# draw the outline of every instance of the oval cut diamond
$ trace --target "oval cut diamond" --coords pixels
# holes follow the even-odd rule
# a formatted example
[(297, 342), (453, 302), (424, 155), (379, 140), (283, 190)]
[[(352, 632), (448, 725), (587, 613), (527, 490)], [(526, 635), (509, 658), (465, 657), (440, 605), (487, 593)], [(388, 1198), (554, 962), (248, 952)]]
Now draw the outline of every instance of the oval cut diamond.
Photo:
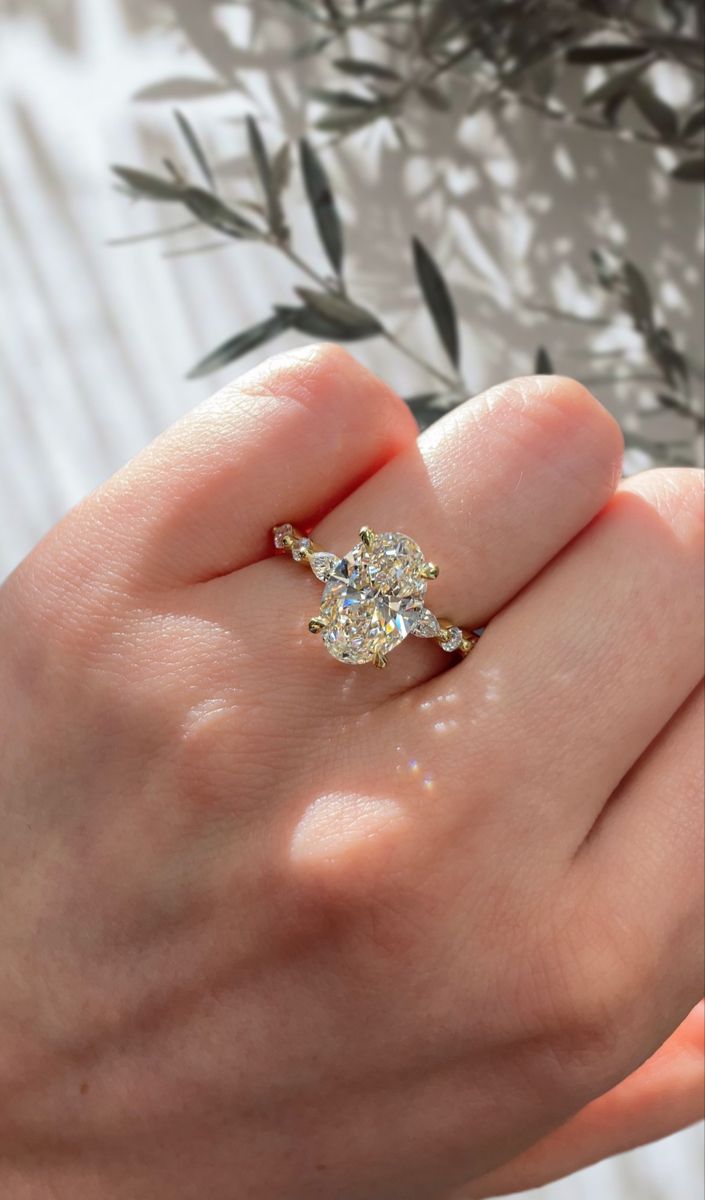
[(367, 549), (369, 578), (372, 586), (377, 590), (385, 592), (393, 596), (424, 595), (426, 588), (426, 582), (420, 574), (425, 562), (424, 557), (417, 543), (407, 536), (395, 533), (384, 533), (375, 535), (372, 547)]
[(427, 583), (420, 574), (424, 561), (420, 548), (412, 539), (397, 533), (376, 534), (371, 546), (360, 543), (333, 566), (327, 580), (321, 603), (321, 617), (325, 623), (324, 642), (331, 655), (343, 661), (358, 664), (370, 662), (393, 649), (412, 632), (426, 610), (423, 599)]

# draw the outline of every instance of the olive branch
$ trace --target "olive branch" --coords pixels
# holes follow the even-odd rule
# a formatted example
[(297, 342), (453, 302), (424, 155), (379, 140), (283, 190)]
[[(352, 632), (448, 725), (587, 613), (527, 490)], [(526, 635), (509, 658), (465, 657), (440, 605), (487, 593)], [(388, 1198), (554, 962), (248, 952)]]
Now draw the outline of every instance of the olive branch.
[[(293, 58), (322, 55), (336, 81), (309, 89), (303, 103), (314, 106), (313, 126), (334, 143), (384, 119), (405, 139), (404, 117), (409, 105), (417, 101), (449, 119), (489, 108), (499, 119), (510, 106), (522, 106), (553, 122), (671, 152), (671, 178), (684, 184), (703, 178), (703, 88), (702, 7), (688, 0), (649, 4), (633, 0), (540, 0), (285, 0), (295, 25), (310, 26), (311, 37), (295, 46)], [(424, 372), (426, 388), (406, 398), (424, 425), (469, 393), (463, 374), (460, 323), (452, 291), (435, 254), (417, 235), (411, 239), (406, 271), (415, 278), (443, 355), (431, 363), (389, 326), (388, 321), (352, 293), (346, 269), (346, 234), (322, 152), (309, 138), (269, 146), (254, 115), (245, 118), (251, 174), (259, 190), (257, 200), (226, 195), (193, 124), (182, 111), (175, 114), (190, 167), (165, 160), (161, 175), (123, 165), (113, 168), (127, 195), (180, 208), (188, 219), (171, 232), (202, 225), (220, 236), (217, 245), (251, 241), (283, 256), (298, 270), (301, 279), (292, 296), (210, 352), (190, 373), (192, 379), (223, 367), (292, 329), (309, 337), (348, 342), (380, 337)], [(642, 368), (608, 361), (608, 374), (585, 380), (594, 383), (644, 382), (653, 385), (656, 411), (671, 410), (694, 431), (703, 429), (703, 415), (693, 396), (693, 367), (659, 314), (645, 273), (636, 264), (596, 249), (591, 258), (595, 293), (602, 296), (601, 314), (591, 319), (534, 304), (536, 317), (587, 323), (627, 322), (640, 338)], [(288, 192), (296, 168), (321, 247), (321, 261), (308, 262), (296, 242), (287, 215)], [(676, 110), (652, 84), (655, 68), (664, 63), (688, 76), (694, 99)], [(674, 461), (690, 461), (692, 434), (666, 443), (629, 433), (630, 440)], [(177, 81), (181, 94), (206, 95), (229, 89), (232, 80), (190, 81)], [(535, 373), (552, 373), (553, 355), (540, 345), (532, 363)], [(140, 94), (165, 96), (164, 86), (157, 85)], [(363, 55), (356, 40), (362, 32), (368, 49)], [(597, 67), (603, 75), (595, 84), (592, 73)]]

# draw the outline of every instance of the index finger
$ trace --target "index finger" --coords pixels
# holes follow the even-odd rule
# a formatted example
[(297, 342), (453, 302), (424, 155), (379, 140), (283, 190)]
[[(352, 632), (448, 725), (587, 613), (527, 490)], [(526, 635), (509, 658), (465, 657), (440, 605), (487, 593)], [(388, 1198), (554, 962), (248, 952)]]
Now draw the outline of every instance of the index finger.
[(408, 408), (395, 393), (338, 346), (318, 345), (277, 356), (222, 390), (169, 429), (83, 503), (59, 527), (63, 553), (69, 545), (73, 571), (80, 559), (87, 573), (106, 560), (118, 564), (122, 574), (167, 584), (191, 583), (221, 576), (271, 553), (271, 527), (288, 520), (307, 528), (416, 438), (417, 426)]

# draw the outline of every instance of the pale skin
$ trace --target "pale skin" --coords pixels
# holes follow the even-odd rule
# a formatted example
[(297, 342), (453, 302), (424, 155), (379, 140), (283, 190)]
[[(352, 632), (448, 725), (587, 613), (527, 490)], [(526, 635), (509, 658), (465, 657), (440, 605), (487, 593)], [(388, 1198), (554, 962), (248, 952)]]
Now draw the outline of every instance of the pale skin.
[[(620, 483), (621, 435), (611, 416), (578, 384), (561, 378), (514, 380), (463, 406), (420, 437), (404, 404), (341, 350), (317, 347), (274, 359), (189, 415), (66, 517), (0, 590), (0, 1194), (16, 1200), (462, 1200), (529, 1188), (699, 1119), (702, 1102), (703, 899), (703, 489), (697, 471), (653, 471)], [(392, 653), (385, 671), (336, 663), (307, 629), (322, 590), (309, 571), (271, 554), (270, 527), (289, 519), (341, 554), (355, 543), (359, 526), (410, 533), (441, 570), (427, 595), (435, 610), (468, 627), (489, 623), (479, 646), (462, 662), (413, 637)]]

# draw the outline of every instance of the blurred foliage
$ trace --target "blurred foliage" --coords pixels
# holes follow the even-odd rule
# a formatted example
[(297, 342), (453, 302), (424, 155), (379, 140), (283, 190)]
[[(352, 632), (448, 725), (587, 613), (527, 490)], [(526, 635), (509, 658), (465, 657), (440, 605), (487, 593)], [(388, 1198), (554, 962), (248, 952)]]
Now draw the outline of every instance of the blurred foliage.
[[(258, 185), (258, 200), (224, 195), (196, 131), (182, 111), (175, 115), (191, 168), (166, 161), (160, 173), (119, 166), (113, 168), (128, 195), (183, 208), (192, 220), (229, 240), (264, 243), (284, 255), (305, 278), (293, 301), (275, 302), (255, 325), (232, 336), (192, 369), (193, 378), (224, 366), (289, 330), (339, 342), (381, 337), (420, 366), (432, 381), (432, 388), (407, 399), (424, 425), (468, 394), (461, 370), (460, 325), (453, 296), (433, 249), (413, 236), (405, 269), (413, 274), (448, 365), (440, 368), (421, 359), (414, 346), (402, 342), (379, 313), (352, 294), (346, 271), (345, 232), (326, 166), (337, 142), (386, 121), (405, 145), (408, 107), (418, 103), (456, 126), (458, 110), (466, 117), (488, 109), (499, 122), (520, 106), (542, 118), (586, 133), (638, 144), (646, 155), (668, 149), (666, 169), (676, 187), (703, 181), (704, 94), (703, 7), (697, 0), (290, 0), (279, 0), (277, 8), (291, 13), (293, 61), (323, 60), (330, 82), (310, 87), (301, 97), (301, 108), (313, 136), (269, 146), (254, 115), (247, 118), (246, 135), (251, 175)], [(670, 461), (692, 461), (693, 432), (703, 429), (703, 416), (692, 392), (692, 365), (661, 317), (646, 275), (637, 264), (597, 249), (593, 253), (594, 291), (602, 296), (600, 321), (628, 321), (639, 340), (642, 374), (631, 376), (653, 385), (656, 412), (668, 410), (683, 418), (685, 433), (663, 445), (645, 435), (632, 438)], [(229, 40), (212, 22), (220, 5), (213, 0), (201, 12), (201, 47), (207, 42), (213, 79), (180, 77), (151, 84), (140, 93), (142, 99), (195, 98), (235, 87)], [(321, 243), (321, 263), (314, 266), (300, 255), (287, 212), (288, 194), (294, 163)], [(193, 32), (193, 7), (169, 0), (171, 15), (190, 36)], [(675, 103), (659, 83), (664, 66), (687, 84), (673, 92), (687, 98)], [(550, 347), (540, 346), (533, 365), (537, 374), (555, 370)], [(364, 55), (354, 38), (361, 30), (366, 36)], [(581, 320), (570, 313), (551, 312), (552, 317)]]
[[(408, 103), (417, 100), (440, 112), (450, 110), (459, 93), (465, 111), (475, 113), (490, 106), (495, 112), (512, 103), (524, 106), (550, 120), (677, 150), (680, 156), (672, 174), (683, 181), (700, 181), (705, 173), (702, 144), (705, 116), (701, 92), (703, 71), (702, 4), (695, 0), (675, 0), (657, 7), (623, 0), (499, 0), (386, 0), (348, 4), (310, 0), (283, 0), (293, 10), (307, 12), (315, 29), (326, 30), (298, 49), (297, 54), (330, 52), (332, 84), (313, 93), (323, 109), (315, 122), (317, 128), (344, 134), (383, 119), (400, 120)], [(665, 100), (653, 86), (654, 71), (664, 62), (695, 78), (697, 99), (678, 108)], [(372, 30), (388, 52), (384, 63), (336, 55), (332, 52), (346, 34), (360, 25)], [(593, 85), (591, 67), (606, 67), (608, 77)]]

